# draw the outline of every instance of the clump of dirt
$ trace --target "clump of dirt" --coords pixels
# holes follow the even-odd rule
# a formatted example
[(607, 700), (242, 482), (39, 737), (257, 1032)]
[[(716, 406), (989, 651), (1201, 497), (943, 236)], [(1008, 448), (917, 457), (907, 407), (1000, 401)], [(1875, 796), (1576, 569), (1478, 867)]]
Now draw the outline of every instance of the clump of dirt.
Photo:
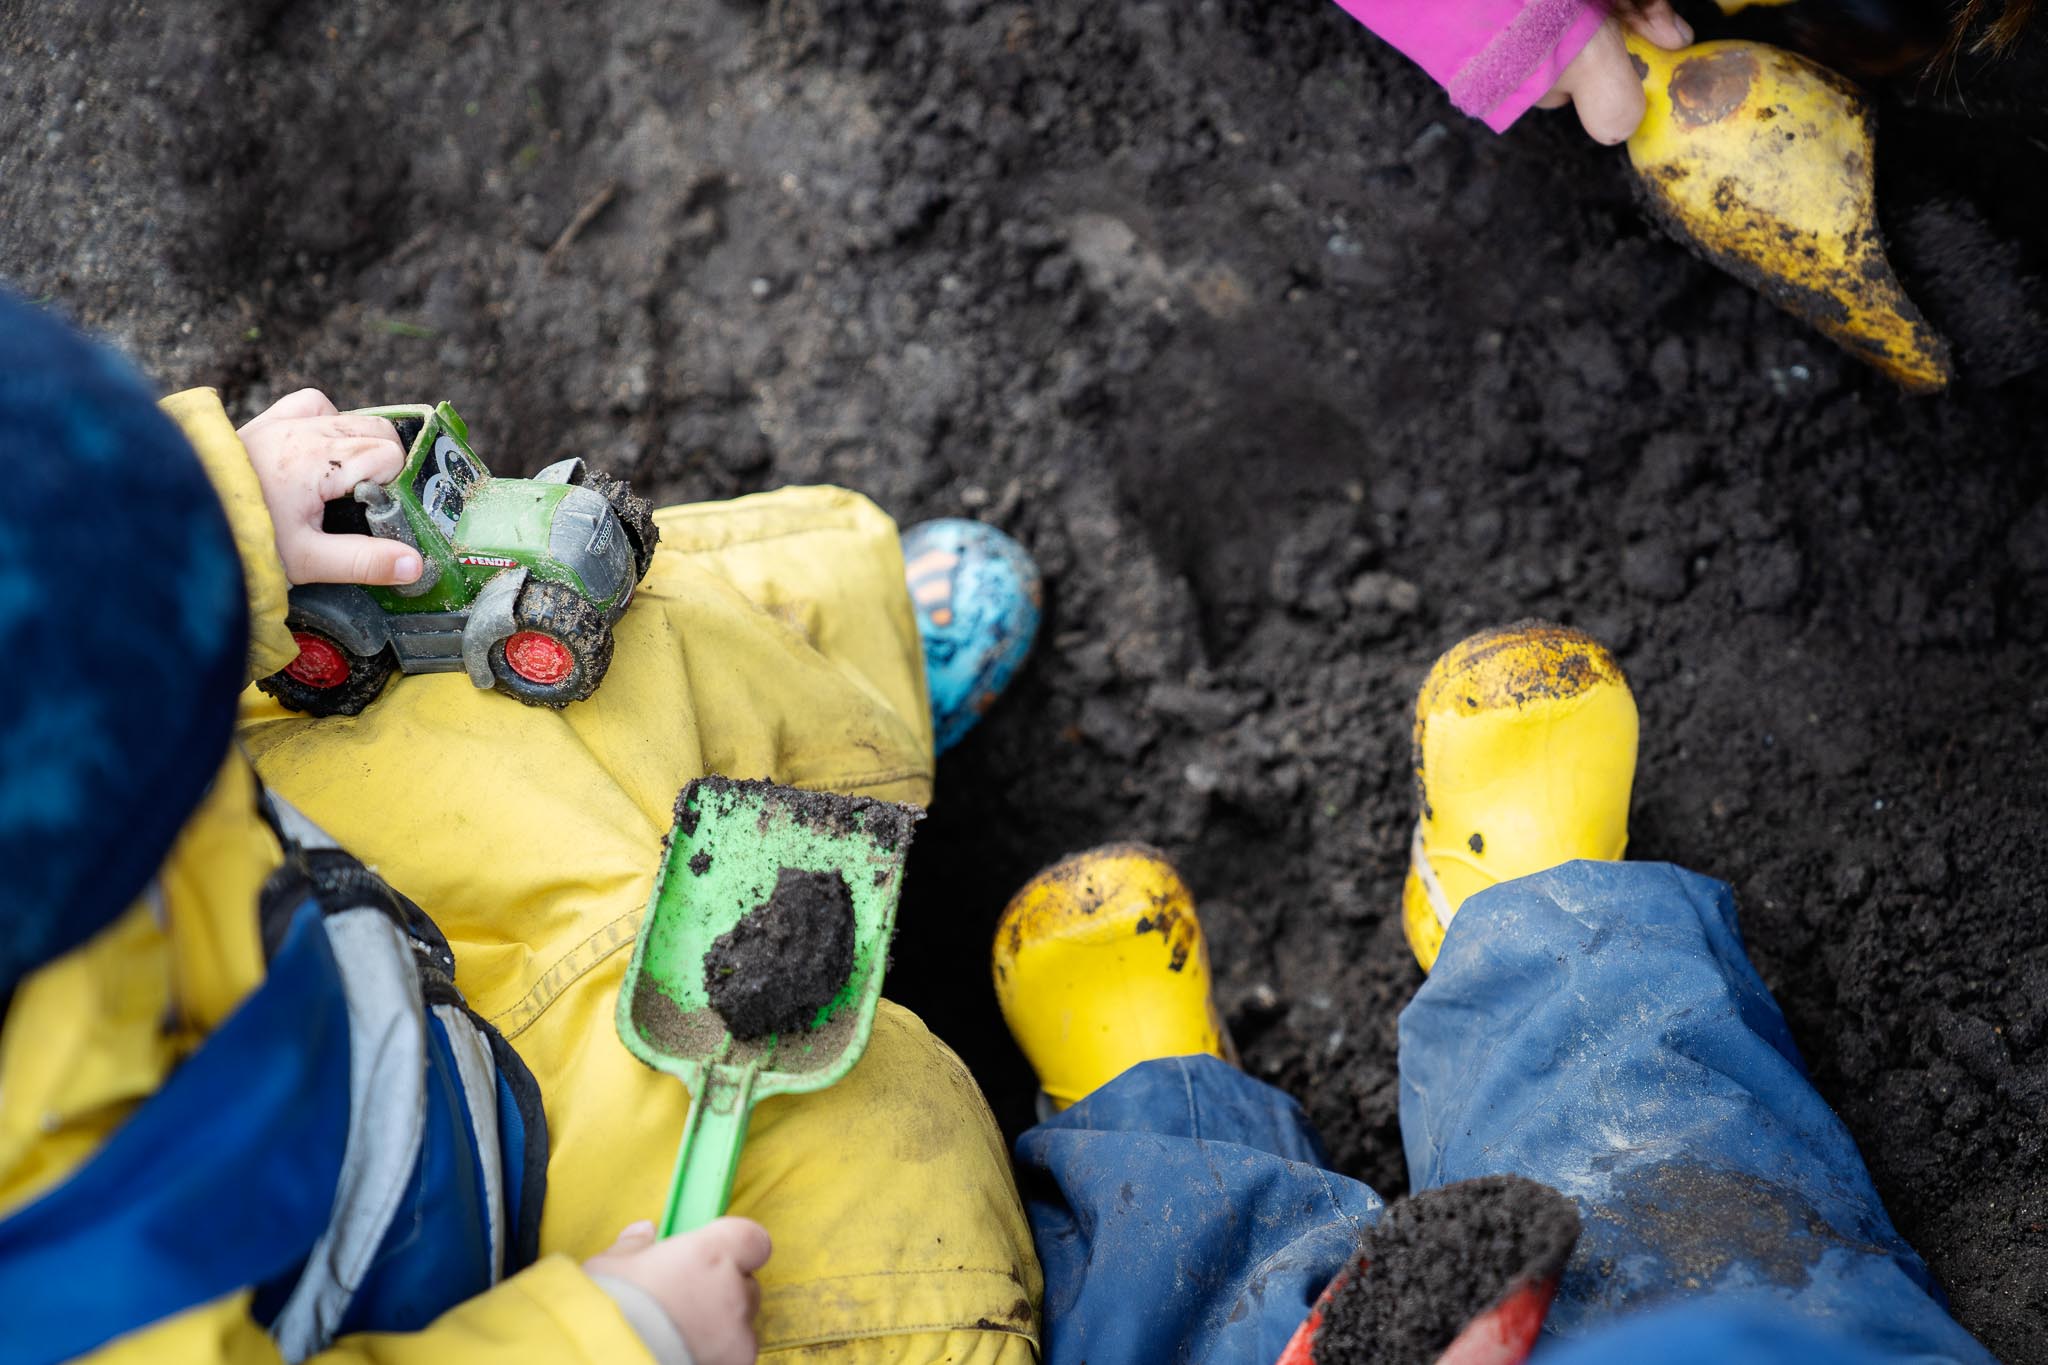
[(855, 952), (855, 919), (850, 890), (838, 871), (810, 871), (783, 866), (768, 900), (748, 911), (734, 927), (714, 940), (703, 961), (704, 986), (711, 1004), (735, 1038), (751, 1039), (805, 1028), (836, 998), (852, 974)]
[(1501, 1299), (1514, 1286), (1558, 1277), (1577, 1240), (1581, 1224), (1573, 1201), (1547, 1186), (1515, 1176), (1492, 1176), (1458, 1183), (1392, 1202), (1361, 1239), (1355, 1268), (1327, 1305), (1312, 1348), (1315, 1365), (1431, 1365), (1466, 1325)]

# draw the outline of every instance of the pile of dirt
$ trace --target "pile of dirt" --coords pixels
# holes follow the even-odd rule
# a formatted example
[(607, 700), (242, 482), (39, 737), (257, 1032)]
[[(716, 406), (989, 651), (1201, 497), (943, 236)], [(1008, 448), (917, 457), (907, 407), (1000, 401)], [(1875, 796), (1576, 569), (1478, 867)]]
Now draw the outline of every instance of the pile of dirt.
[(849, 889), (841, 873), (782, 867), (768, 899), (747, 912), (732, 928), (716, 938), (703, 958), (703, 983), (710, 1003), (736, 1039), (752, 1039), (806, 1028), (837, 996), (851, 975), (855, 954), (855, 917)]
[(1496, 139), (1325, 0), (783, 0), (648, 6), (532, 0), (411, 7), (53, 0), (0, 19), (0, 273), (123, 343), (167, 386), (218, 383), (238, 414), (309, 382), (347, 404), (451, 398), (492, 467), (512, 474), (580, 453), (666, 502), (824, 479), (863, 489), (904, 520), (964, 512), (1016, 533), (1041, 560), (1051, 599), (1037, 659), (978, 734), (948, 757), (911, 869), (890, 988), (967, 1056), (1009, 1127), (1029, 1122), (1031, 1082), (983, 985), (989, 931), (1014, 886), (1066, 852), (1119, 837), (1165, 846), (1202, 900), (1226, 1014), (1250, 1068), (1301, 1097), (1344, 1170), (1402, 1192), (1394, 1020), (1418, 980), (1396, 912), (1409, 828), (1408, 704), (1432, 657), (1468, 631), (1531, 615), (1569, 623), (1609, 643), (1640, 693), (1644, 732), (1632, 854), (1678, 861), (1734, 883), (1749, 945), (1826, 1094), (1857, 1134), (1899, 1227), (1927, 1257), (1965, 1324), (2008, 1360), (2048, 1360), (2048, 919), (2043, 919), (2048, 521), (2038, 317), (2048, 202), (2048, 130), (2025, 91), (1893, 89), (1880, 112), (1880, 193), (1909, 289), (1956, 339), (1966, 378), (1950, 396), (1912, 401), (1647, 227), (1616, 154), (1539, 115)]
[(1442, 1187), (1388, 1204), (1380, 1220), (1361, 1238), (1357, 1266), (1326, 1305), (1313, 1343), (1313, 1365), (1431, 1365), (1468, 1325), (1516, 1288), (1559, 1277), (1580, 1233), (1580, 1221), (1574, 1202), (1550, 1187), (1515, 1176), (1491, 1176)]

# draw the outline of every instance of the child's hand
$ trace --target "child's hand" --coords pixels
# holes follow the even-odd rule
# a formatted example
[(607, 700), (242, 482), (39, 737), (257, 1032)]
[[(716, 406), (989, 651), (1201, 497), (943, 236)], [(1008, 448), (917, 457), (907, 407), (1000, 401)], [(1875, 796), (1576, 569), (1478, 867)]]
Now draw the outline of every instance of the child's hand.
[(253, 465), (274, 526), (278, 555), (291, 583), (332, 582), (393, 585), (416, 581), (424, 568), (418, 553), (400, 542), (361, 535), (330, 534), (321, 529), (325, 502), (350, 496), (358, 481), (388, 482), (402, 469), (405, 453), (390, 422), (382, 418), (341, 415), (323, 393), (306, 388), (281, 399), (238, 431)]
[(657, 1241), (653, 1223), (642, 1222), (626, 1227), (612, 1247), (583, 1263), (586, 1271), (630, 1282), (656, 1299), (681, 1336), (696, 1365), (752, 1365), (756, 1358), (754, 1320), (760, 1304), (760, 1289), (753, 1276), (770, 1258), (770, 1236), (759, 1224), (740, 1217), (723, 1217), (693, 1231)]
[(1665, 0), (1650, 0), (1639, 9), (1626, 13), (1622, 19), (1608, 18), (1587, 45), (1566, 68), (1552, 88), (1538, 103), (1539, 108), (1556, 108), (1572, 103), (1587, 134), (1603, 144), (1613, 145), (1625, 141), (1638, 127), (1647, 108), (1640, 78), (1623, 43), (1622, 24), (1660, 47), (1674, 50), (1691, 44), (1693, 32)]

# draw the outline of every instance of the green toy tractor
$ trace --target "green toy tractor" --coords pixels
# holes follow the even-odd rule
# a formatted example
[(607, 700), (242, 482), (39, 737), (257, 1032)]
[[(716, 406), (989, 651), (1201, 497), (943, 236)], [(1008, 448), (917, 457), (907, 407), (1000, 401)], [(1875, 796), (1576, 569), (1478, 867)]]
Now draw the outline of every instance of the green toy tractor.
[(328, 503), (324, 529), (397, 539), (419, 551), (425, 568), (417, 581), (394, 587), (312, 583), (291, 589), (287, 622), (300, 651), (293, 663), (257, 683), (285, 707), (318, 715), (357, 714), (379, 694), (393, 672), (466, 672), (477, 688), (496, 688), (528, 704), (559, 708), (592, 694), (612, 660), (614, 626), (652, 560), (659, 534), (649, 502), (616, 478), (586, 470), (580, 457), (558, 461), (529, 479), (494, 477), (470, 447), (466, 427), (448, 403), (361, 409), (392, 421), (408, 453), (404, 468), (390, 484), (359, 483), (351, 499)]

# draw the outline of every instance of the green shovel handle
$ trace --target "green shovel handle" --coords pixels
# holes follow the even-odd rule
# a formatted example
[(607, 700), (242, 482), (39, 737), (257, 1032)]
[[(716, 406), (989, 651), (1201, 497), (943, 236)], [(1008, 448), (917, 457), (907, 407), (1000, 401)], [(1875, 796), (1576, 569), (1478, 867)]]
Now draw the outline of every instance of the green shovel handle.
[(756, 1071), (751, 1067), (735, 1069), (711, 1067), (693, 1099), (679, 1145), (674, 1173), (659, 1231), (662, 1237), (699, 1228), (724, 1214), (728, 1204), (750, 1115)]

